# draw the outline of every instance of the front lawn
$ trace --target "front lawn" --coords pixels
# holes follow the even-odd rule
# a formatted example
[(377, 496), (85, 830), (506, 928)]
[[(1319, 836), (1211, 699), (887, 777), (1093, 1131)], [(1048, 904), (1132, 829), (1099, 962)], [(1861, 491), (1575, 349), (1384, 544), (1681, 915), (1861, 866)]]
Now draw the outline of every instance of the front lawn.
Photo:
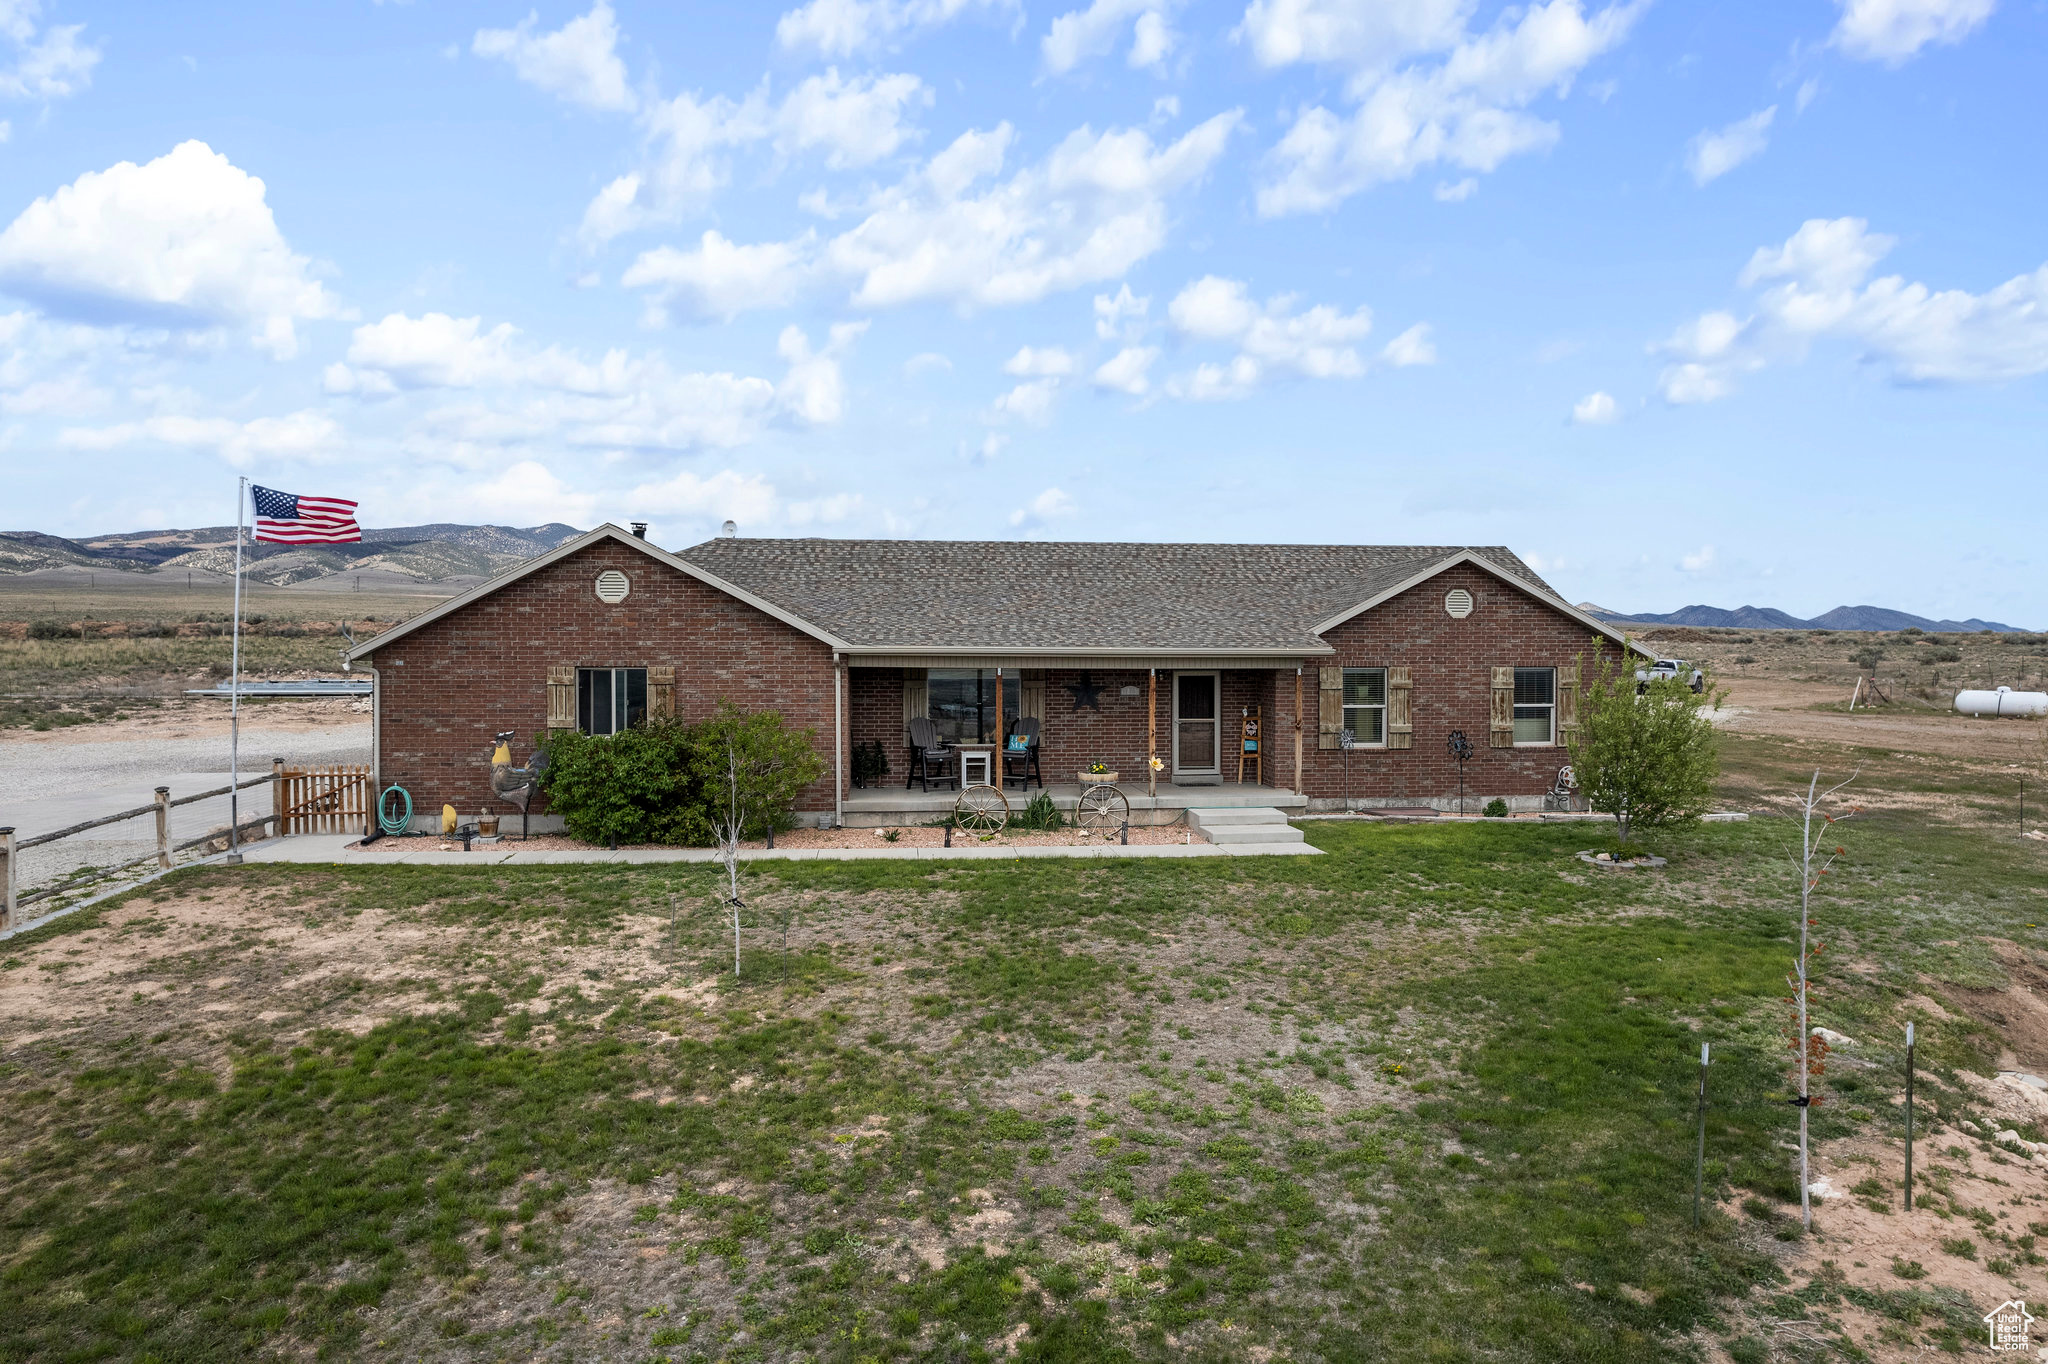
[[(1783, 1073), (1791, 831), (1764, 819), (1656, 838), (1666, 872), (1601, 874), (1575, 861), (1584, 826), (1306, 826), (1326, 858), (1103, 862), (757, 864), (738, 978), (712, 868), (249, 868), (188, 873), (0, 949), (0, 1360), (358, 1358), (717, 1360), (1491, 1359), (1585, 1361), (1686, 1357), (1741, 1334), (1751, 1288), (1783, 1292), (1784, 1205), (1797, 1199)], [(2023, 865), (2034, 849), (1898, 814), (1871, 817), (1819, 905), (1831, 948), (1824, 1021), (1850, 1032), (1885, 1017), (1924, 976), (1967, 982), (1993, 970), (1981, 934), (2047, 947)], [(1815, 1110), (1816, 1132), (1887, 1131), (1896, 1064), (1876, 1049), (1843, 1100)], [(1986, 1067), (1987, 1035), (1960, 1022), (1922, 1045), (1923, 1095), (1952, 1104), (1956, 1066)], [(1692, 1232), (1693, 1093), (1700, 1039), (1715, 1043), (1706, 1225)]]

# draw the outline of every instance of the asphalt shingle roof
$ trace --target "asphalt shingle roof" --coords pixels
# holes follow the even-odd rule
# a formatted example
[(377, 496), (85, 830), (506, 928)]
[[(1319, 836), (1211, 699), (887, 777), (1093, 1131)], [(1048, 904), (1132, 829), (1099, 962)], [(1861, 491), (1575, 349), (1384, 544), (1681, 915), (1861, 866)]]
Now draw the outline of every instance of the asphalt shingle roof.
[(984, 542), (718, 538), (676, 552), (678, 557), (765, 600), (859, 648), (1100, 649), (1211, 651), (1316, 648), (1315, 625), (1469, 548), (1504, 573), (1554, 597), (1547, 583), (1505, 547), (1260, 545), (997, 541)]

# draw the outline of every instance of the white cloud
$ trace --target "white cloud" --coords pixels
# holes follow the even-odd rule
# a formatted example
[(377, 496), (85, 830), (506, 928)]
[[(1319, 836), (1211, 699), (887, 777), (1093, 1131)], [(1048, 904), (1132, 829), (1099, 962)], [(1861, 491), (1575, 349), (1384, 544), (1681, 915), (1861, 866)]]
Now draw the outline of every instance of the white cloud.
[(1930, 44), (1958, 44), (1987, 20), (1995, 8), (1995, 0), (1838, 0), (1843, 12), (1830, 38), (1832, 44), (1852, 57), (1899, 66)]
[(1961, 290), (1936, 291), (1898, 276), (1869, 278), (1895, 243), (1891, 237), (1870, 233), (1864, 219), (1809, 220), (1780, 247), (1758, 249), (1738, 278), (1744, 288), (1760, 288), (1754, 313), (1743, 319), (1723, 310), (1702, 314), (1654, 349), (1673, 360), (1659, 379), (1665, 400), (1679, 404), (1709, 401), (1731, 394), (1738, 376), (1776, 362), (1799, 362), (1817, 339), (1834, 338), (1860, 345), (1865, 359), (1902, 384), (1994, 382), (2048, 372), (2048, 264), (1978, 295)]
[(1093, 301), (1096, 336), (1103, 341), (1134, 340), (1143, 333), (1150, 298), (1134, 296), (1126, 282), (1115, 296), (1097, 294)]
[(1010, 517), (1010, 524), (1014, 527), (1030, 529), (1042, 527), (1052, 520), (1069, 516), (1076, 510), (1074, 500), (1065, 492), (1056, 486), (1047, 488), (1025, 506), (1014, 511)]
[(1071, 11), (1054, 19), (1040, 45), (1046, 68), (1056, 74), (1068, 72), (1084, 61), (1110, 53), (1127, 24), (1133, 29), (1133, 41), (1126, 60), (1132, 68), (1160, 67), (1178, 41), (1169, 23), (1170, 0), (1095, 0), (1087, 9)]
[(1252, 0), (1234, 37), (1250, 46), (1257, 62), (1269, 68), (1302, 62), (1370, 70), (1383, 69), (1413, 55), (1450, 49), (1464, 36), (1471, 0)]
[(867, 308), (946, 299), (964, 307), (1013, 305), (1038, 301), (1050, 294), (1118, 278), (1166, 243), (1168, 197), (1198, 181), (1220, 156), (1241, 116), (1233, 111), (1211, 118), (1174, 142), (1158, 146), (1143, 130), (1073, 131), (1041, 161), (1000, 179), (1014, 135), (1011, 125), (966, 133), (896, 184), (871, 193), (859, 223), (811, 249), (808, 238), (785, 244), (790, 267), (847, 281), (854, 306)]
[(1572, 411), (1572, 422), (1579, 425), (1605, 425), (1614, 423), (1620, 418), (1619, 405), (1612, 396), (1604, 391), (1596, 391), (1574, 404)]
[[(1564, 94), (1584, 66), (1624, 41), (1645, 0), (1612, 5), (1588, 17), (1579, 0), (1553, 0), (1506, 12), (1483, 34), (1466, 31), (1467, 8), (1402, 0), (1386, 5), (1357, 0), (1263, 0), (1252, 5), (1239, 32), (1266, 66), (1300, 61), (1341, 64), (1352, 69), (1347, 94), (1357, 108), (1342, 117), (1319, 105), (1302, 112), (1270, 156), (1270, 174), (1257, 193), (1262, 216), (1322, 211), (1377, 184), (1407, 178), (1423, 168), (1443, 163), (1484, 174), (1514, 155), (1546, 149), (1560, 136), (1557, 126), (1523, 111), (1544, 94)], [(1440, 61), (1410, 62), (1440, 53)]]
[(963, 441), (962, 452), (967, 454), (969, 462), (978, 465), (985, 465), (993, 462), (1010, 443), (1010, 436), (999, 432), (989, 432), (972, 452), (968, 452)]
[(1003, 417), (1012, 417), (1034, 424), (1042, 424), (1050, 418), (1054, 397), (1061, 382), (1055, 378), (1041, 378), (1021, 383), (997, 398), (991, 407), (995, 415)]
[(774, 520), (779, 506), (778, 491), (759, 474), (745, 475), (729, 469), (705, 477), (683, 470), (667, 480), (640, 484), (629, 496), (632, 507), (653, 514), (681, 515), (695, 520), (715, 522), (730, 519), (744, 525), (760, 525)]
[(536, 34), (537, 13), (531, 13), (514, 29), (481, 29), (475, 34), (471, 48), (477, 56), (507, 60), (520, 79), (570, 102), (605, 111), (631, 111), (636, 105), (624, 65), (615, 51), (619, 35), (615, 17), (607, 0), (596, 0), (589, 13), (571, 20), (555, 32)]
[(903, 369), (906, 376), (915, 377), (928, 372), (949, 372), (954, 368), (949, 358), (937, 352), (921, 352), (911, 357), (904, 364)]
[(92, 71), (102, 56), (100, 48), (79, 41), (84, 25), (61, 25), (39, 30), (37, 22), (40, 7), (36, 0), (5, 0), (0, 3), (0, 35), (17, 51), (12, 63), (0, 68), (0, 98), (46, 101), (68, 97), (89, 86)]
[(1686, 573), (1695, 574), (1701, 573), (1709, 569), (1714, 565), (1716, 558), (1715, 546), (1706, 544), (1693, 553), (1682, 555), (1677, 566)]
[(1450, 203), (1463, 202), (1474, 194), (1479, 186), (1476, 177), (1469, 176), (1455, 182), (1439, 182), (1434, 191), (1436, 201)]
[(265, 185), (201, 142), (189, 141), (143, 166), (123, 161), (102, 172), (90, 172), (29, 206), (0, 235), (0, 287), (50, 312), (97, 324), (124, 324), (190, 330), (237, 323), (253, 326), (252, 342), (282, 359), (296, 353), (295, 320), (337, 317), (344, 311), (313, 275), (310, 261), (290, 251), (265, 200)]
[[(1291, 312), (1296, 299), (1282, 295), (1260, 306), (1249, 299), (1243, 282), (1208, 276), (1185, 287), (1170, 304), (1167, 312), (1177, 329), (1195, 339), (1236, 342), (1243, 354), (1261, 366), (1281, 366), (1311, 378), (1356, 377), (1366, 369), (1353, 346), (1371, 331), (1371, 310), (1362, 306), (1348, 315), (1328, 305), (1319, 305), (1302, 312)], [(1416, 345), (1427, 347), (1426, 330), (1403, 337), (1411, 353)]]
[(677, 371), (659, 354), (637, 355), (616, 348), (593, 360), (556, 346), (536, 347), (506, 323), (486, 329), (479, 318), (395, 314), (357, 329), (345, 363), (328, 367), (328, 392), (382, 398), (414, 393), (446, 396), (414, 424), (408, 448), (421, 458), (470, 466), (501, 462), (505, 450), (567, 446), (604, 450), (671, 450), (744, 445), (779, 420), (814, 426), (837, 421), (846, 407), (840, 362), (866, 324), (840, 324), (832, 329), (824, 346), (815, 350), (799, 327), (784, 330), (777, 348), (787, 368), (780, 382), (728, 372)]
[(814, 0), (783, 14), (777, 22), (777, 42), (786, 49), (813, 50), (826, 57), (842, 57), (876, 48), (913, 31), (938, 26), (971, 9), (1006, 11), (1014, 7), (1014, 0)]
[(344, 446), (342, 428), (327, 414), (309, 409), (278, 418), (259, 418), (244, 422), (221, 418), (203, 418), (181, 415), (163, 415), (101, 427), (69, 427), (59, 432), (59, 445), (72, 450), (98, 452), (140, 444), (158, 444), (213, 451), (233, 466), (244, 469), (261, 460), (315, 461), (340, 455)]
[(1210, 118), (1170, 145), (1158, 146), (1142, 130), (1075, 130), (1041, 162), (975, 192), (980, 181), (999, 172), (1013, 134), (1007, 123), (988, 133), (969, 132), (932, 159), (924, 171), (877, 195), (866, 220), (830, 242), (826, 257), (838, 271), (858, 278), (853, 300), (864, 307), (937, 299), (995, 306), (1035, 301), (1055, 292), (1119, 277), (1165, 244), (1167, 196), (1199, 180), (1220, 156), (1241, 116), (1235, 110)]
[(1777, 106), (1773, 105), (1719, 129), (1704, 131), (1694, 137), (1688, 147), (1687, 164), (1696, 185), (1703, 186), (1764, 151)]
[(450, 492), (490, 521), (518, 525), (561, 521), (584, 526), (599, 521), (599, 499), (593, 494), (573, 488), (537, 460), (521, 460), (492, 475), (464, 480), (461, 488)]
[(705, 231), (697, 250), (685, 252), (665, 246), (642, 253), (625, 272), (620, 283), (625, 287), (653, 289), (649, 320), (657, 325), (667, 322), (670, 310), (680, 305), (690, 316), (729, 319), (748, 309), (786, 306), (805, 283), (811, 237), (794, 242), (738, 246), (713, 229)]
[(1073, 374), (1078, 364), (1074, 356), (1060, 347), (1035, 348), (1025, 345), (1004, 364), (1004, 372), (1016, 376), (1045, 377), (1065, 377)]
[(1416, 324), (1399, 334), (1382, 349), (1381, 360), (1396, 368), (1435, 364), (1437, 357), (1429, 324)]
[(834, 170), (867, 166), (894, 154), (919, 133), (904, 120), (911, 108), (929, 106), (933, 93), (917, 77), (906, 74), (879, 74), (842, 78), (835, 67), (803, 80), (777, 104), (764, 85), (737, 103), (721, 95), (705, 98), (686, 92), (644, 108), (640, 121), (647, 150), (643, 167), (609, 181), (587, 206), (579, 233), (586, 245), (596, 246), (624, 232), (679, 220), (702, 207), (730, 178), (732, 157), (741, 150), (767, 144), (781, 157), (820, 151)]
[(1092, 380), (1097, 387), (1122, 392), (1135, 397), (1144, 395), (1150, 390), (1149, 369), (1160, 353), (1156, 347), (1130, 346), (1125, 348), (1095, 370)]
[(844, 412), (844, 384), (839, 361), (867, 326), (865, 322), (835, 324), (830, 330), (824, 350), (814, 352), (803, 330), (793, 325), (784, 328), (778, 342), (778, 352), (791, 368), (777, 392), (787, 410), (804, 424), (821, 425), (837, 422)]
[(1169, 380), (1166, 391), (1173, 396), (1193, 401), (1218, 401), (1248, 397), (1257, 387), (1262, 377), (1262, 370), (1258, 362), (1245, 355), (1239, 355), (1226, 365), (1202, 363), (1190, 374)]

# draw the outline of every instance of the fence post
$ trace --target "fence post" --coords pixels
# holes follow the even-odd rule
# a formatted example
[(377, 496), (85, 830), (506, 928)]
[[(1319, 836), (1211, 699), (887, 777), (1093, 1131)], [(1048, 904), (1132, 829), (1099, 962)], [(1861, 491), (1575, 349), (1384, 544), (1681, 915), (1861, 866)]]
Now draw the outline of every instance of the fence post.
[(169, 787), (159, 785), (155, 790), (155, 825), (158, 863), (160, 870), (169, 870), (172, 865), (169, 834)]
[(14, 927), (17, 905), (16, 835), (13, 826), (0, 827), (0, 927)]
[(286, 832), (286, 800), (284, 790), (284, 759), (274, 757), (271, 780), (273, 836), (282, 838)]

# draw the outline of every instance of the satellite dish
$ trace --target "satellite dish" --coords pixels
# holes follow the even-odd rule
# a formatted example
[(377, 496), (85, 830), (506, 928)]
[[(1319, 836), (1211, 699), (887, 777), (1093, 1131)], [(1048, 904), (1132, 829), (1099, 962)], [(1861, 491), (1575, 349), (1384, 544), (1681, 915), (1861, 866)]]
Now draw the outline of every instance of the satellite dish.
[(737, 526), (735, 521), (729, 519), (724, 521), (719, 532), (720, 538), (735, 538), (737, 533)]

